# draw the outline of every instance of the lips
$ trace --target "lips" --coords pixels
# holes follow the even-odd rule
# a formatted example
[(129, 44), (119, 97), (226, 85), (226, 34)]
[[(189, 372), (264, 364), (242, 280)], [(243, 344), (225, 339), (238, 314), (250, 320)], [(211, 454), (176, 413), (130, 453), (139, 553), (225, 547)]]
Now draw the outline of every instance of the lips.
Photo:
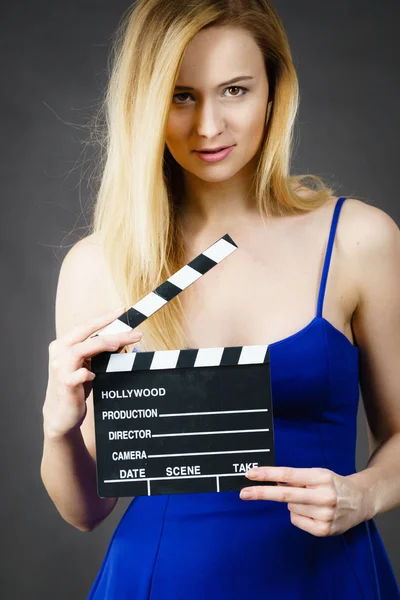
[(212, 152), (202, 151), (194, 151), (195, 155), (203, 161), (207, 163), (215, 163), (219, 162), (224, 159), (234, 150), (234, 146), (228, 146), (221, 150), (216, 151)]

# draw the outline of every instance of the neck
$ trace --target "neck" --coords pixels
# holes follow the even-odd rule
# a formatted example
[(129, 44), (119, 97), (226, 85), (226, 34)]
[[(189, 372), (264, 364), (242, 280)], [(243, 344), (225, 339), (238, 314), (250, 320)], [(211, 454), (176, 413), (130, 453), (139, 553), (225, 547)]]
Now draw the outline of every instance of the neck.
[(205, 228), (226, 227), (257, 215), (258, 211), (255, 200), (253, 170), (250, 164), (229, 180), (217, 182), (204, 181), (191, 173), (184, 171), (184, 205), (182, 213), (182, 218), (186, 230), (199, 231)]

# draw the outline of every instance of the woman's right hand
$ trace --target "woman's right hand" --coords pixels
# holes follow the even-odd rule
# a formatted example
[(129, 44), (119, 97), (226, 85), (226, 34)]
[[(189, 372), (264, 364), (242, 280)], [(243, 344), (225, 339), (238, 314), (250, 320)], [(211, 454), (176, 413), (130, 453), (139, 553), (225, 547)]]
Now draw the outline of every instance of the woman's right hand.
[(91, 362), (91, 357), (105, 351), (115, 352), (120, 348), (140, 341), (142, 334), (136, 330), (121, 333), (91, 336), (119, 317), (123, 312), (123, 307), (119, 307), (85, 324), (77, 326), (63, 336), (52, 341), (49, 345), (49, 375), (45, 401), (43, 407), (43, 423), (45, 435), (54, 439), (63, 437), (73, 430), (80, 427), (85, 418), (87, 410), (86, 401), (92, 389), (91, 383), (96, 375), (90, 370)]

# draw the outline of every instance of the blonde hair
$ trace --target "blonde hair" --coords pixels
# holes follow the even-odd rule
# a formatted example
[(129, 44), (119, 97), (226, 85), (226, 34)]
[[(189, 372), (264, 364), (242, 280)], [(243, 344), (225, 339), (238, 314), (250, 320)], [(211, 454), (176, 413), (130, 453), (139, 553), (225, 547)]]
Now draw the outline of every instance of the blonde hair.
[[(270, 91), (269, 113), (259, 154), (259, 161), (255, 176), (255, 197), (261, 217), (310, 211), (322, 205), (333, 193), (316, 175), (290, 175), (293, 128), (298, 109), (299, 95), (298, 81), (285, 31), (278, 15), (268, 0), (139, 0), (123, 16), (113, 41), (108, 88), (99, 111), (93, 121), (93, 131), (99, 142), (101, 178), (94, 209), (91, 231), (100, 236), (106, 260), (118, 293), (127, 309), (186, 263), (179, 211), (182, 195), (182, 171), (164, 143), (169, 110), (185, 47), (201, 29), (218, 26), (232, 26), (244, 28), (252, 35), (264, 56)], [(184, 310), (178, 296), (140, 326), (144, 336), (140, 348), (146, 350), (187, 348), (184, 332)]]

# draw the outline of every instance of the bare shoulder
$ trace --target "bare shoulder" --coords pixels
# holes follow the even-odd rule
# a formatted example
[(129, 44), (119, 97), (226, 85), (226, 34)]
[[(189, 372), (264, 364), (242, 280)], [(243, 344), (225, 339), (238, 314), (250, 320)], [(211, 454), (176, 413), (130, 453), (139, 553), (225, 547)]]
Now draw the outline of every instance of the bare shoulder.
[(387, 250), (399, 236), (399, 228), (394, 219), (383, 210), (375, 206), (357, 199), (349, 198), (344, 202), (341, 212), (344, 214), (341, 217), (340, 232), (344, 240), (350, 245), (354, 246), (359, 256)]
[(61, 335), (71, 327), (117, 306), (122, 304), (115, 289), (112, 278), (107, 267), (100, 238), (97, 234), (91, 234), (74, 244), (64, 257), (60, 270), (57, 289), (56, 302), (56, 326), (57, 336)]
[(345, 255), (346, 261), (353, 272), (355, 279), (359, 279), (362, 284), (362, 279), (368, 278), (373, 270), (379, 268), (383, 261), (389, 261), (398, 260), (398, 256), (400, 241), (400, 230), (393, 218), (380, 208), (357, 199), (348, 198), (342, 206), (340, 218), (340, 225), (337, 230), (337, 241), (339, 248)]
[(90, 234), (80, 240), (72, 246), (65, 256), (62, 263), (60, 272), (65, 273), (69, 278), (73, 278), (74, 282), (80, 282), (84, 283), (88, 277), (91, 284), (96, 282), (101, 286), (105, 277), (109, 277), (106, 267), (101, 240), (97, 234)]

